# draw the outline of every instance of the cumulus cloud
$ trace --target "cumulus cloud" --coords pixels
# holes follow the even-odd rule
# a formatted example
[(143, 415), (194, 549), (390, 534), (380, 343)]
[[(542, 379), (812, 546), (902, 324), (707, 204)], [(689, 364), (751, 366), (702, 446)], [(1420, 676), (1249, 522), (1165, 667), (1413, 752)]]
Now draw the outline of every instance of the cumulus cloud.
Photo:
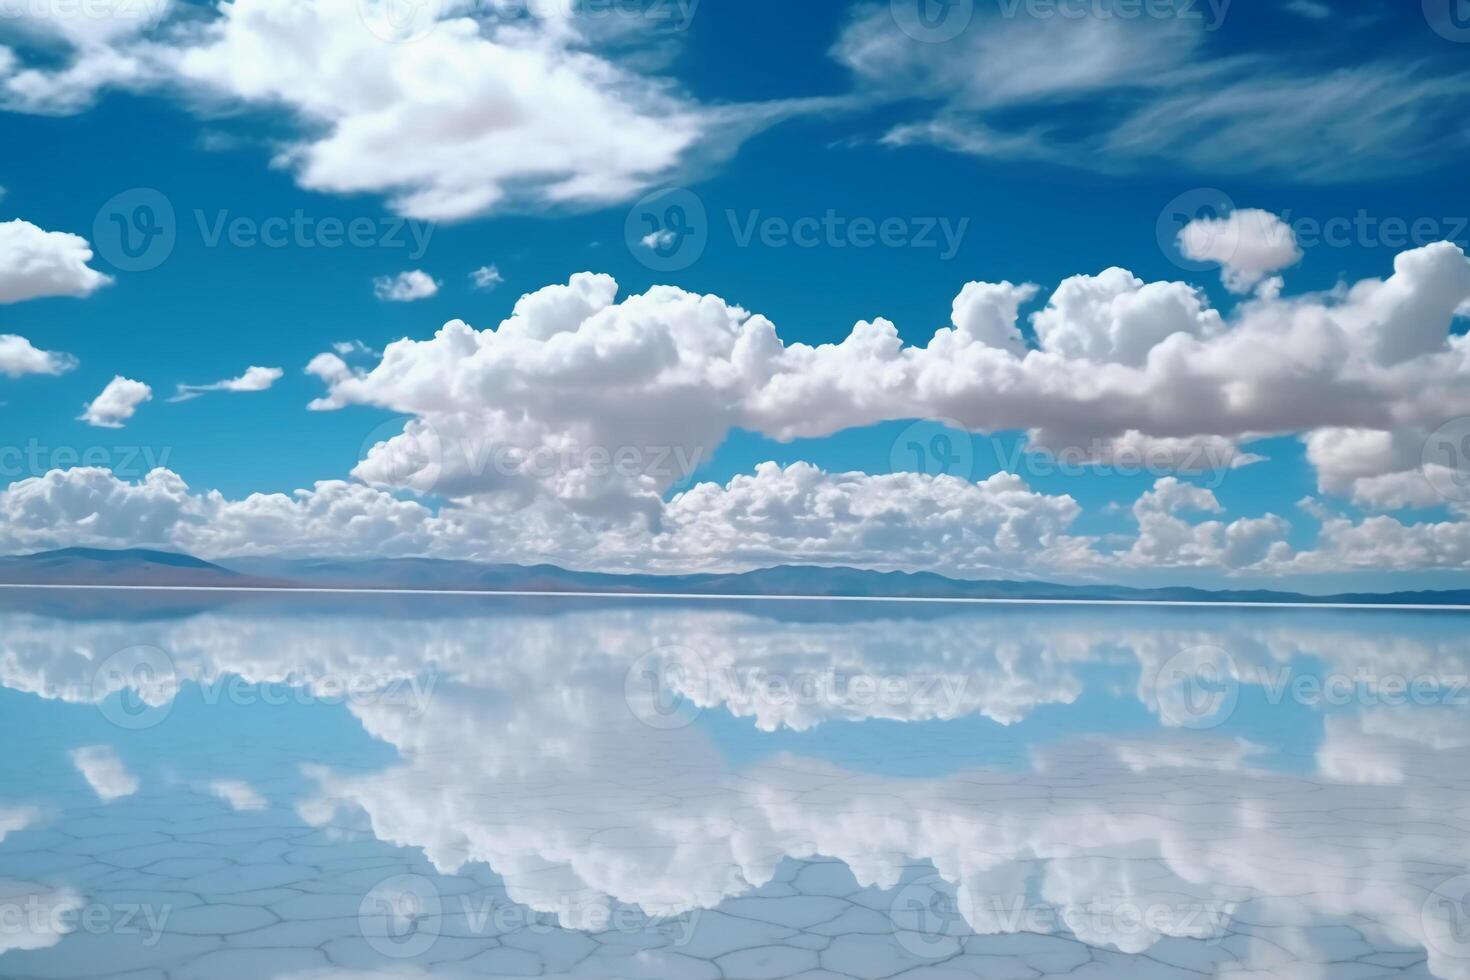
[(1070, 496), (1035, 493), (1015, 474), (1000, 473), (974, 484), (954, 477), (903, 473), (873, 476), (857, 473), (829, 474), (803, 462), (784, 467), (765, 462), (750, 476), (736, 476), (726, 485), (702, 484), (673, 498), (663, 515), (663, 532), (654, 538), (651, 562), (698, 567), (741, 568), (784, 563), (858, 565), (888, 569), (934, 569), (969, 577), (1015, 567), (1079, 568), (1096, 562), (1091, 540), (1068, 533), (1081, 509)]
[(1281, 568), (1282, 572), (1305, 572), (1411, 568), (1470, 569), (1470, 519), (1405, 523), (1390, 515), (1371, 515), (1357, 522), (1345, 517), (1335, 517), (1324, 521), (1314, 548), (1295, 557)]
[(518, 509), (472, 500), (434, 510), (363, 485), (328, 480), (292, 494), (258, 494), (232, 501), (215, 492), (193, 493), (176, 474), (160, 468), (137, 482), (122, 481), (106, 470), (79, 468), (20, 481), (0, 492), (0, 552), (17, 552), (75, 545), (106, 547), (149, 545), (218, 558), (246, 555), (432, 556), (530, 564), (549, 560), (567, 567), (612, 571), (738, 571), (780, 563), (846, 565), (883, 570), (931, 570), (959, 577), (989, 577), (998, 573), (1099, 575), (1111, 569), (1183, 568), (1280, 574), (1359, 570), (1470, 568), (1470, 520), (1407, 524), (1382, 515), (1356, 522), (1322, 513), (1322, 534), (1312, 548), (1295, 553), (1285, 541), (1290, 525), (1277, 515), (1220, 520), (1221, 505), (1209, 489), (1163, 477), (1133, 505), (1138, 534), (1115, 550), (1071, 528), (1081, 509), (1070, 496), (1042, 494), (1006, 472), (975, 483), (952, 477), (899, 474), (826, 473), (808, 464), (765, 464), (722, 485), (707, 482), (675, 496), (658, 511), (656, 526), (614, 524), (586, 517), (547, 497)]
[(178, 533), (180, 525), (203, 523), (206, 504), (215, 498), (192, 499), (183, 480), (167, 470), (156, 469), (137, 482), (116, 479), (108, 469), (77, 468), (69, 470), (54, 470), (42, 476), (16, 482), (0, 493), (1, 537), (8, 551), (35, 550), (39, 547), (74, 545), (108, 546), (168, 544)]
[(1132, 508), (1139, 527), (1138, 536), (1124, 558), (1126, 563), (1143, 567), (1198, 567), (1242, 570), (1257, 566), (1275, 565), (1290, 558), (1292, 552), (1284, 539), (1291, 527), (1286, 520), (1273, 514), (1257, 518), (1241, 518), (1228, 523), (1212, 519), (1193, 525), (1180, 515), (1188, 512), (1221, 513), (1223, 509), (1213, 492), (1205, 488), (1185, 483), (1174, 477), (1164, 477), (1138, 499)]
[(951, 321), (957, 333), (985, 346), (1009, 351), (1017, 355), (1025, 354), (1027, 347), (1018, 325), (1019, 307), (1033, 298), (1040, 288), (1034, 284), (1014, 285), (1009, 282), (996, 283), (970, 282), (965, 285), (953, 301), (951, 308)]
[(87, 406), (79, 419), (95, 427), (112, 428), (121, 428), (124, 422), (133, 417), (138, 406), (152, 399), (152, 390), (148, 385), (119, 375), (114, 377), (97, 397)]
[(1047, 307), (1031, 318), (1042, 348), (1074, 359), (1142, 367), (1155, 346), (1177, 333), (1205, 339), (1222, 333), (1225, 325), (1219, 313), (1207, 307), (1205, 297), (1194, 288), (1182, 282), (1147, 283), (1122, 268), (1110, 268), (1095, 276), (1075, 276), (1063, 281), (1050, 297)]
[(1178, 244), (1182, 254), (1192, 260), (1213, 262), (1221, 265), (1223, 282), (1232, 292), (1245, 293), (1256, 287), (1269, 275), (1300, 262), (1302, 255), (1292, 228), (1277, 215), (1257, 209), (1241, 209), (1219, 218), (1202, 217), (1189, 222), (1178, 234)]
[(246, 554), (430, 555), (530, 562), (549, 559), (579, 567), (614, 569), (637, 567), (659, 570), (741, 570), (778, 563), (851, 564), (888, 569), (933, 568), (968, 576), (1000, 569), (1079, 567), (1098, 561), (1087, 539), (1068, 532), (1080, 509), (1070, 497), (1038, 494), (1013, 474), (999, 474), (977, 484), (949, 476), (829, 474), (802, 462), (784, 468), (769, 462), (725, 485), (702, 484), (671, 499), (653, 527), (619, 528), (591, 520), (545, 499), (521, 511), (470, 505), (443, 508), (437, 515), (421, 504), (361, 485), (329, 481), (291, 495), (257, 494), (232, 502), (215, 493), (195, 494), (174, 473), (159, 468), (137, 483), (119, 480), (106, 470), (79, 468), (21, 481), (0, 492), (1, 546), (16, 550), (77, 544), (97, 546), (152, 544), (215, 557)]
[[(392, 343), (372, 368), (355, 368), (328, 352), (307, 367), (328, 385), (315, 410), (367, 404), (412, 417), (404, 431), (372, 447), (353, 474), (371, 485), (463, 498), (496, 495), (523, 502), (546, 495), (580, 514), (651, 519), (684, 473), (669, 460), (706, 460), (736, 427), (784, 440), (901, 419), (946, 418), (979, 433), (1025, 429), (1033, 449), (1104, 462), (1133, 452), (1160, 463), (1206, 461), (1221, 470), (1260, 458), (1239, 447), (1263, 436), (1304, 434), (1324, 492), (1351, 494), (1356, 481), (1416, 467), (1425, 435), (1447, 418), (1470, 413), (1470, 344), (1449, 332), (1452, 315), (1470, 294), (1470, 264), (1458, 246), (1443, 242), (1399, 254), (1391, 276), (1297, 297), (1263, 293), (1243, 302), (1227, 320), (1186, 282), (1145, 282), (1122, 268), (1065, 279), (1031, 318), (1035, 346), (1025, 344), (1018, 310), (1038, 292), (1034, 285), (967, 283), (953, 303), (951, 323), (922, 346), (907, 345), (888, 320), (860, 321), (839, 344), (784, 343), (771, 320), (715, 297), (663, 286), (620, 300), (612, 277), (585, 273), (521, 297), (507, 321), (485, 331), (451, 320), (433, 338)], [(622, 450), (629, 465), (606, 464)]]
[(359, 485), (329, 480), (293, 494), (253, 494), (239, 501), (228, 501), (216, 492), (194, 494), (177, 474), (159, 467), (137, 482), (118, 479), (106, 469), (76, 468), (16, 482), (0, 493), (1, 539), (6, 550), (19, 551), (70, 544), (103, 547), (149, 545), (214, 556), (237, 554), (418, 554), (432, 551), (432, 513), (422, 505)]
[(33, 346), (25, 337), (0, 333), (0, 374), (13, 378), (31, 374), (48, 375), (58, 375), (74, 369), (78, 363), (75, 357), (68, 354), (41, 350)]
[(112, 280), (88, 266), (94, 254), (86, 239), (70, 233), (46, 231), (29, 222), (17, 219), (0, 223), (0, 303), (11, 303), (37, 298), (59, 296), (81, 297), (89, 295)]
[(393, 18), (403, 12), (388, 0), (235, 0), (204, 11), (191, 5), (141, 4), (157, 16), (91, 24), (52, 13), (54, 4), (27, 19), (39, 42), (20, 49), (0, 75), (0, 107), (33, 112), (74, 112), (85, 108), (106, 88), (184, 95), (187, 103), (209, 112), (251, 106), (286, 110), (302, 134), (284, 146), (274, 162), (293, 171), (301, 186), (326, 193), (380, 193), (402, 215), (433, 220), (459, 219), (522, 202), (538, 206), (600, 204), (627, 198), (702, 156), (712, 156), (788, 110), (782, 107), (708, 109), (645, 69), (657, 63), (635, 27), (647, 27), (646, 17), (583, 19), (564, 6), (439, 3), (413, 5), (410, 44)]
[(374, 279), (374, 294), (379, 300), (393, 302), (408, 302), (431, 297), (438, 292), (440, 284), (422, 270), (408, 270), (393, 276), (382, 276)]
[(111, 746), (99, 745), (76, 748), (69, 754), (74, 765), (101, 800), (108, 802), (137, 793), (140, 784), (137, 778), (130, 772)]
[(180, 402), (190, 400), (208, 392), (219, 391), (238, 393), (243, 392), (259, 392), (267, 390), (285, 374), (281, 368), (251, 366), (239, 377), (210, 384), (200, 385), (178, 384), (176, 395), (168, 400), (172, 402)]

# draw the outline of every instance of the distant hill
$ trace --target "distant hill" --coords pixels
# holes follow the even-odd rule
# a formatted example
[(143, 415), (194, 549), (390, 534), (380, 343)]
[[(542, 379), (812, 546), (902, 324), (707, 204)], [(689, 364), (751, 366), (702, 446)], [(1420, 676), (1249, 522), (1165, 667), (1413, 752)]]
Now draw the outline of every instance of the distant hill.
[(169, 586), (196, 586), (200, 585), (243, 586), (274, 584), (188, 555), (142, 549), (109, 550), (82, 548), (69, 548), (24, 556), (0, 558), (0, 583), (17, 584), (59, 584)]
[(115, 551), (75, 548), (0, 559), (0, 583), (164, 586), (210, 586), (231, 588), (292, 587), (638, 594), (761, 595), (771, 596), (1038, 599), (1136, 601), (1470, 605), (1470, 590), (1340, 594), (1324, 596), (1266, 590), (1208, 590), (1185, 587), (1146, 589), (1107, 585), (1070, 585), (1036, 581), (954, 579), (933, 573), (879, 572), (843, 567), (779, 566), (732, 574), (657, 575), (577, 572), (552, 565), (527, 566), (416, 558), (370, 560), (243, 558), (216, 564), (186, 555), (137, 549)]
[(549, 565), (527, 566), (419, 558), (358, 560), (250, 558), (229, 560), (227, 565), (246, 574), (321, 587), (551, 592), (658, 593), (835, 597), (856, 596), (1210, 602), (1313, 602), (1453, 605), (1470, 604), (1470, 589), (1379, 594), (1372, 593), (1319, 596), (1268, 590), (1209, 590), (1186, 587), (1146, 589), (1107, 585), (1071, 585), (1037, 581), (954, 579), (934, 573), (881, 572), (844, 567), (778, 566), (740, 573), (676, 575), (628, 574), (580, 572)]

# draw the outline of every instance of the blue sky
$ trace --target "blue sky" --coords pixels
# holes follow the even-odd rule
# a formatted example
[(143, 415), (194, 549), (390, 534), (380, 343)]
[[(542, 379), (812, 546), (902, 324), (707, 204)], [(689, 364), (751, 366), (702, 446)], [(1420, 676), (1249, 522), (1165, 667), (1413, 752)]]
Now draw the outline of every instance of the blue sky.
[[(1064, 280), (1122, 266), (1144, 283), (1187, 282), (1236, 331), (1245, 306), (1270, 303), (1283, 324), (1310, 301), (1354, 330), (1380, 312), (1343, 311), (1351, 284), (1391, 276), (1396, 254), (1446, 238), (1465, 248), (1470, 204), (1463, 191), (1466, 30), (1454, 4), (1361, 4), (1350, 15), (1309, 2), (1143, 4), (923, 1), (947, 38), (925, 41), (904, 32), (918, 8), (774, 3), (600, 5), (428, 3), (425, 37), (375, 37), (377, 1), (300, 3), (318, 25), (294, 24), (273, 0), (217, 5), (117, 0), (106, 25), (64, 0), (0, 0), (1, 219), (85, 238), (103, 287), (31, 287), (0, 308), (0, 332), (70, 359), (65, 370), (0, 373), (5, 551), (72, 543), (165, 545), (224, 555), (301, 549), (555, 561), (592, 567), (725, 568), (794, 560), (942, 570), (954, 574), (1326, 588), (1455, 585), (1470, 556), (1463, 504), (1418, 470), (1419, 449), (1438, 427), (1470, 411), (1448, 365), (1468, 321), (1441, 310), (1460, 273), (1390, 284), (1435, 298), (1406, 312), (1441, 333), (1410, 362), (1379, 352), (1370, 381), (1355, 367), (1299, 366), (1332, 389), (1251, 419), (1176, 433), (1154, 397), (1155, 438), (1212, 437), (1261, 460), (1206, 474), (1182, 466), (1116, 476), (1096, 467), (1057, 474), (1017, 453), (1026, 432), (1060, 450), (1098, 435), (1028, 394), (994, 409), (985, 397), (948, 437), (972, 447), (956, 476), (973, 484), (1011, 467), (1037, 499), (995, 511), (999, 484), (957, 503), (930, 482), (829, 485), (831, 474), (905, 471), (912, 418), (848, 390), (830, 414), (819, 386), (776, 412), (757, 391), (694, 435), (641, 417), (689, 415), (686, 393), (610, 385), (617, 365), (603, 362), (585, 383), (609, 399), (518, 401), (487, 372), (424, 348), (410, 383), (378, 366), (378, 351), (401, 337), (427, 342), (447, 320), (495, 329), (522, 296), (586, 271), (613, 276), (621, 300), (667, 285), (769, 318), (783, 345), (840, 343), (858, 322), (886, 318), (913, 349), (953, 322), (955, 298), (969, 282), (1035, 284), (1014, 321), (1027, 351), (1046, 349), (1031, 318)], [(636, 486), (588, 488), (586, 473), (566, 470), (497, 482), (394, 480), (356, 466), (412, 417), (452, 443), (472, 430), (525, 451), (562, 436), (645, 449), (693, 438), (698, 469)], [(322, 481), (350, 484), (351, 533), (262, 504), (247, 514), (220, 510), (253, 494), (291, 494)], [(670, 188), (703, 210), (698, 249), (664, 262), (632, 229), (664, 212), (646, 196)], [(1184, 259), (1174, 237), (1190, 218), (1274, 214), (1226, 230), (1242, 242), (1232, 256)], [(116, 230), (162, 199), (172, 247), (130, 265)], [(147, 384), (152, 397), (124, 416), (82, 412), (116, 376)], [(1245, 289), (1227, 289), (1228, 273), (1280, 226), (1298, 255), (1247, 268)], [(1215, 503), (1173, 490), (1150, 544), (1137, 506), (1161, 479), (1210, 491)], [(176, 387), (237, 379), (251, 366), (281, 369), (266, 391), (210, 391), (173, 403)], [(438, 285), (429, 297), (386, 301), (374, 283), (416, 270)], [(357, 341), (340, 377), (304, 369), (335, 344)], [(445, 72), (409, 51), (476, 58), (487, 74)], [(764, 461), (815, 467), (790, 487), (755, 476)], [(722, 490), (685, 514), (665, 505), (702, 481)], [(907, 393), (895, 403), (951, 419), (956, 407)], [(366, 228), (361, 243), (333, 245), (322, 221)], [(136, 489), (155, 463), (189, 489)], [(862, 244), (861, 223), (890, 223), (893, 243)], [(256, 239), (293, 222), (308, 230), (277, 248)], [(1233, 397), (1229, 381), (1210, 391), (1181, 382), (1179, 398)], [(417, 526), (449, 510), (475, 517), (450, 529)], [(819, 229), (811, 247), (784, 241), (800, 221)], [(280, 38), (314, 36), (296, 65)], [(641, 416), (624, 438), (606, 406)], [(113, 471), (102, 485), (73, 472), (83, 462)], [(0, 277), (37, 275), (0, 254)], [(493, 265), (500, 281), (478, 289), (471, 273)], [(525, 361), (511, 386), (533, 383), (540, 368)], [(627, 331), (664, 315), (627, 310)], [(1122, 358), (1091, 353), (1102, 377)], [(1315, 463), (1304, 437), (1324, 429)], [(519, 412), (538, 430), (510, 433)], [(1374, 450), (1346, 431), (1378, 433)]]

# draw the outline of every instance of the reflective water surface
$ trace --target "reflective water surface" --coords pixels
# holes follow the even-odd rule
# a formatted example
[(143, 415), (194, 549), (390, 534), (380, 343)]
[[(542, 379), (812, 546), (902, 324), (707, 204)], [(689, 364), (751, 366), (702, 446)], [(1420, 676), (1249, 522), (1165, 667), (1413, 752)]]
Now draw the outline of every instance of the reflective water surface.
[(707, 977), (1470, 977), (1470, 618), (1450, 613), (992, 607), (969, 609), (873, 604), (348, 598), (214, 601), (33, 594), (0, 603), (0, 976), (174, 978), (456, 976)]

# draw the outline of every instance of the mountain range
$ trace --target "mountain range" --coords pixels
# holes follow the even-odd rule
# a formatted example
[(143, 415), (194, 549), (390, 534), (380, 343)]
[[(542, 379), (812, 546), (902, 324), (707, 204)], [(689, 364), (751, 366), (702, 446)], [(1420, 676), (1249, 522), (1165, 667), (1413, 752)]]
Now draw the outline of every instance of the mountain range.
[(72, 548), (0, 559), (0, 584), (63, 585), (194, 586), (244, 590), (267, 588), (327, 588), (689, 595), (1026, 599), (1138, 601), (1470, 605), (1470, 589), (1325, 595), (1266, 590), (1208, 590), (1189, 587), (1139, 588), (1101, 584), (1074, 585), (1037, 581), (952, 579), (935, 573), (882, 572), (842, 567), (784, 565), (739, 573), (667, 575), (578, 572), (551, 565), (526, 566), (437, 559), (407, 558), (358, 560), (328, 559), (242, 558), (216, 563), (181, 554), (140, 549), (117, 550)]

